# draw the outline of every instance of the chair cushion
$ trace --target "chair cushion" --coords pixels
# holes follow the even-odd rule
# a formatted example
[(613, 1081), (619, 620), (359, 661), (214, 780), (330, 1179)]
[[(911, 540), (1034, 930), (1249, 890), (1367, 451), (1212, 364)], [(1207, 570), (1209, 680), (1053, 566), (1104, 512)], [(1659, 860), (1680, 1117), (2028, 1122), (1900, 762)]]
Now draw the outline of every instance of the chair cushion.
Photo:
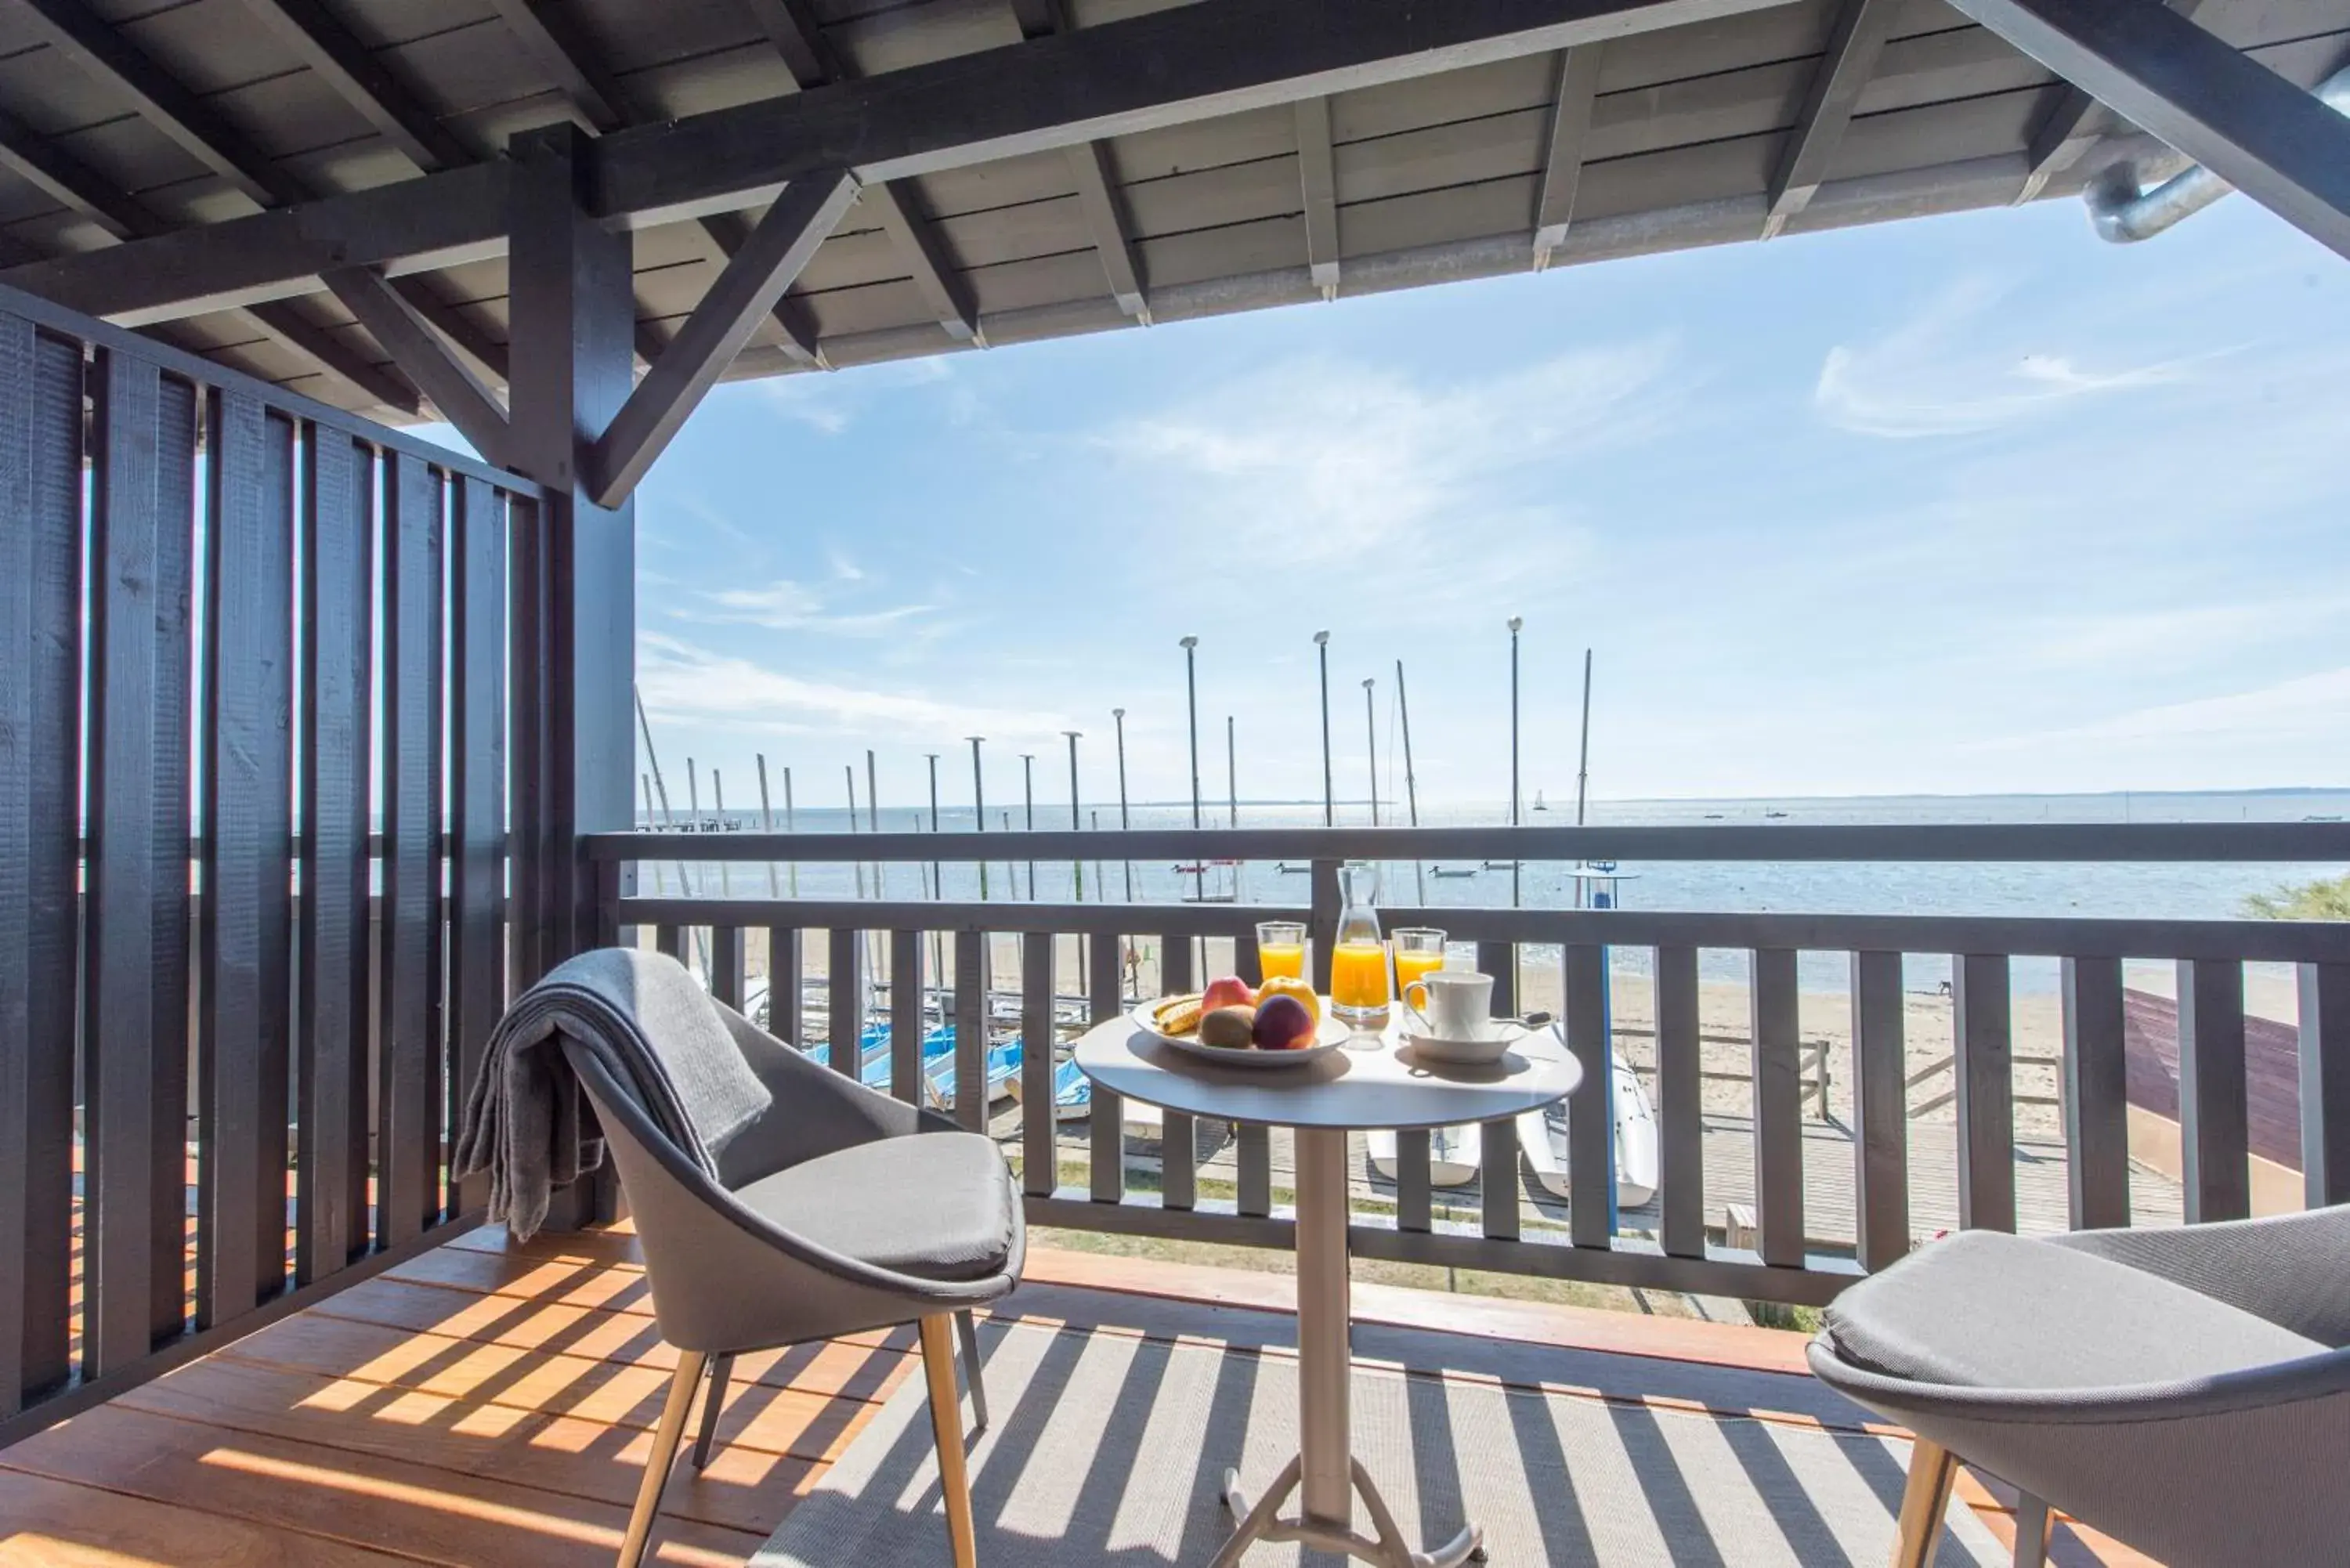
[(738, 1199), (780, 1227), (830, 1251), (894, 1272), (941, 1281), (979, 1280), (1002, 1272), (1009, 1260), (1015, 1230), (1014, 1197), (1004, 1161), (993, 1141), (978, 1134), (939, 1132), (882, 1138), (816, 1158), (748, 1184), (735, 1193)]
[(2026, 1391), (2172, 1383), (2257, 1367), (2324, 1352), (2320, 1344), (2158, 1276), (2080, 1251), (1992, 1231), (1969, 1231), (1935, 1242), (1843, 1293), (1826, 1310), (1825, 1335), (1839, 1359), (1878, 1374), (1923, 1383)]

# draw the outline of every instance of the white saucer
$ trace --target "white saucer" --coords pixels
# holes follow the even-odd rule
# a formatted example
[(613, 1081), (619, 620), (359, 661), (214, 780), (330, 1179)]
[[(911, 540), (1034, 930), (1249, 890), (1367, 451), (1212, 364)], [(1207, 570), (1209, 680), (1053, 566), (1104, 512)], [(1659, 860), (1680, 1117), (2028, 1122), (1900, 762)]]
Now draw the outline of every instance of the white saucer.
[(1535, 1033), (1513, 1019), (1489, 1020), (1484, 1034), (1471, 1040), (1446, 1040), (1406, 1027), (1401, 1033), (1402, 1044), (1426, 1061), (1480, 1065), (1497, 1062), (1512, 1045)]

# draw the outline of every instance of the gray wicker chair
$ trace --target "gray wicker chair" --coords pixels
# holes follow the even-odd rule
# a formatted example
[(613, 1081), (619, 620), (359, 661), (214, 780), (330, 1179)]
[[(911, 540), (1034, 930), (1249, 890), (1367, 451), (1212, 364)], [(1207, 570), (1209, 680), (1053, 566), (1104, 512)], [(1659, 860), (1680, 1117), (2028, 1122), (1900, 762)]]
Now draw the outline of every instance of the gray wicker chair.
[[(1821, 1379), (1916, 1433), (1895, 1568), (1918, 1568), (1931, 1561), (1958, 1462), (1970, 1463), (2022, 1490), (2028, 1519), (2042, 1501), (2175, 1567), (2350, 1562), (2350, 1205), (2278, 1218), (2162, 1230), (2087, 1231), (2037, 1241), (1978, 1231), (1936, 1242), (1843, 1293), (1808, 1352)], [(2019, 1542), (2019, 1561), (2037, 1560), (2042, 1541)]]
[[(962, 1314), (970, 1352), (969, 1309), (1003, 1296), (1016, 1284), (1025, 1248), (1020, 1202), (994, 1143), (823, 1068), (714, 1002), (745, 1062), (773, 1095), (773, 1106), (719, 1153), (717, 1181), (660, 1131), (632, 1091), (606, 1071), (593, 1053), (566, 1044), (567, 1056), (592, 1102), (635, 1219), (660, 1334), (681, 1353), (619, 1560), (620, 1568), (641, 1563), (696, 1389), (712, 1360), (911, 1322), (918, 1323), (954, 1563), (968, 1568), (976, 1561), (950, 1323)], [(703, 1446), (724, 1386), (714, 1378)], [(974, 1353), (968, 1367), (976, 1404), (981, 1376)]]

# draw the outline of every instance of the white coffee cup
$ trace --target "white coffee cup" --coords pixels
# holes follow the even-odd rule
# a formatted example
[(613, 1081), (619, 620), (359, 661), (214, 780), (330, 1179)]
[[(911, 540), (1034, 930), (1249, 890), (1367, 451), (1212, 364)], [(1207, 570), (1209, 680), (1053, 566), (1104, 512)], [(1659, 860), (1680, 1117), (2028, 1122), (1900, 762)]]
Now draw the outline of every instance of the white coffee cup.
[(1426, 1035), (1436, 1040), (1462, 1042), (1481, 1040), (1489, 1033), (1493, 976), (1469, 971), (1438, 970), (1425, 974), (1404, 988), (1404, 1005)]

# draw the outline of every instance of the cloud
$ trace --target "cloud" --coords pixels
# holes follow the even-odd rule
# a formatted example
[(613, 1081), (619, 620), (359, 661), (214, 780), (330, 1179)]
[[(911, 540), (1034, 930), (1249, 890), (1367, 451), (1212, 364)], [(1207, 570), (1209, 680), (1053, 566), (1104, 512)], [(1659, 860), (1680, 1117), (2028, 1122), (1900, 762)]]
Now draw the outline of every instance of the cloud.
[(665, 722), (684, 722), (714, 728), (785, 732), (834, 732), (864, 735), (885, 734), (917, 742), (980, 732), (1004, 743), (1050, 741), (1073, 724), (1059, 713), (967, 704), (907, 691), (843, 685), (785, 675), (753, 661), (653, 632), (639, 632), (637, 644), (638, 679), (647, 707)]
[(2152, 667), (2171, 668), (2199, 662), (2334, 626), (2350, 607), (2350, 595), (2337, 594), (2201, 604), (2185, 604), (2106, 613), (2068, 614), (2041, 620), (2017, 646), (2026, 663), (2037, 669), (2054, 665), (2110, 668), (2140, 673)]
[(952, 379), (952, 368), (942, 358), (925, 358), (858, 368), (836, 373), (801, 372), (764, 379), (755, 383), (758, 394), (781, 416), (828, 436), (843, 435), (878, 397), (894, 389), (937, 384)]
[[(911, 624), (932, 610), (932, 606), (917, 603), (847, 614), (832, 610), (823, 594), (792, 579), (777, 579), (761, 587), (695, 591), (691, 604), (668, 607), (673, 618), (701, 624), (739, 624), (849, 638), (869, 638), (907, 631)], [(861, 579), (863, 574), (853, 570), (844, 575), (850, 580)]]
[(1981, 743), (1980, 750), (2037, 750), (2056, 742), (2225, 742), (2231, 747), (2293, 742), (2334, 743), (2339, 737), (2342, 713), (2350, 706), (2350, 666), (2306, 674), (2237, 692), (2138, 708), (2085, 724), (2001, 738)]
[[(1357, 358), (1302, 358), (1249, 372), (1193, 397), (1110, 425), (1089, 441), (1137, 476), (1123, 491), (1159, 516), (1135, 534), (1197, 562), (1211, 552), (1310, 568), (1328, 591), (1391, 597), (1397, 614), (1441, 615), (1531, 576), (1556, 576), (1583, 553), (1575, 499), (1552, 483), (1545, 465), (1671, 433), (1684, 399), (1671, 380), (1674, 351), (1666, 337), (1561, 354), (1514, 370), (1442, 383)], [(1395, 571), (1406, 558), (1444, 563), (1432, 571)]]
[(1830, 425), (1857, 434), (1899, 439), (1977, 433), (2046, 414), (2070, 402), (2186, 380), (2187, 361), (2172, 360), (2116, 369), (2088, 369), (2063, 352), (2022, 350), (2002, 339), (1992, 308), (2001, 303), (2000, 291), (1978, 280), (1950, 288), (1907, 323), (1873, 343), (1829, 348), (1813, 390), (1814, 408)]

